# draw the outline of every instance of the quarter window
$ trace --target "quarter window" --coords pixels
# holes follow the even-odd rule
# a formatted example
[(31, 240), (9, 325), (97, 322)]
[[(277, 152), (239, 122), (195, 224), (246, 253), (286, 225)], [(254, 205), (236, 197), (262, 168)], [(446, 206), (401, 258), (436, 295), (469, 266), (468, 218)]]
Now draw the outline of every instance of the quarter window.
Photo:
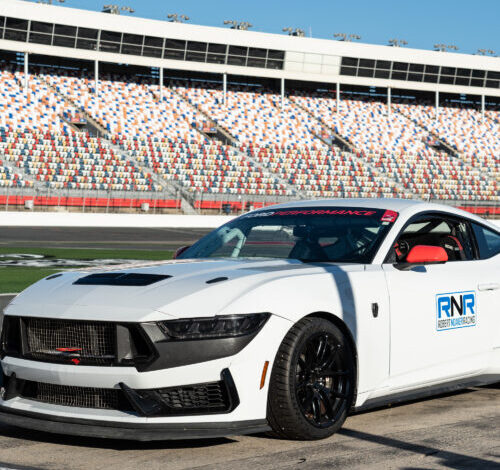
[(500, 234), (492, 230), (477, 224), (473, 223), (472, 226), (473, 230), (476, 240), (478, 246), (480, 259), (485, 259), (490, 258), (500, 253)]

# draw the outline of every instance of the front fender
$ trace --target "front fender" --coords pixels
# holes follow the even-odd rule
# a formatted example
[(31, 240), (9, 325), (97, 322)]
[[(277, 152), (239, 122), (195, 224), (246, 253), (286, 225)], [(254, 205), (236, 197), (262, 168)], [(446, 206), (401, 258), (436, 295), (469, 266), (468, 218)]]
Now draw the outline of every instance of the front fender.
[(390, 316), (389, 299), (386, 282), (382, 270), (375, 266), (367, 266), (365, 270), (354, 271), (332, 270), (328, 272), (277, 278), (257, 286), (249, 292), (230, 303), (221, 314), (261, 312), (270, 312), (290, 321), (290, 327), (302, 318), (316, 312), (323, 312), (334, 316), (344, 323), (353, 338), (358, 356), (358, 398), (357, 407), (373, 391), (382, 387), (389, 376)]

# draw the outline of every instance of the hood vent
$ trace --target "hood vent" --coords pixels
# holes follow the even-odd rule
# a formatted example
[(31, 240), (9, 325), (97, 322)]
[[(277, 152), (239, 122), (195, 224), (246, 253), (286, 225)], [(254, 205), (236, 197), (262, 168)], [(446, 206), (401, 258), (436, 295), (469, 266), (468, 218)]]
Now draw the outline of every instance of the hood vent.
[(206, 281), (206, 284), (210, 284), (217, 283), (219, 282), (228, 280), (228, 277), (219, 277)]
[(152, 284), (173, 277), (168, 275), (133, 273), (111, 273), (100, 273), (88, 275), (77, 280), (72, 284), (77, 285), (88, 285), (123, 286), (147, 286)]

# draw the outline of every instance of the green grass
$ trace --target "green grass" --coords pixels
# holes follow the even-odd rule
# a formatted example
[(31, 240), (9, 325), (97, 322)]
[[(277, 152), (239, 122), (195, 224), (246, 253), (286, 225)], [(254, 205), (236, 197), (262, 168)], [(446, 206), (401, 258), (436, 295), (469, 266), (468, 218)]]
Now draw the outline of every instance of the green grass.
[(8, 267), (4, 268), (0, 268), (0, 293), (18, 293), (35, 282), (53, 273), (57, 272), (57, 269), (31, 268), (21, 267)]
[(122, 249), (118, 250), (112, 249), (86, 249), (64, 248), (44, 248), (22, 247), (0, 247), (0, 255), (9, 254), (32, 254), (50, 256), (63, 259), (89, 260), (94, 259), (127, 259), (150, 260), (163, 260), (172, 258), (173, 252), (165, 250), (132, 250)]
[[(17, 247), (0, 247), (0, 255), (17, 254), (32, 254), (43, 255), (63, 259), (87, 260), (98, 259), (128, 259), (152, 261), (159, 260), (167, 260), (172, 258), (173, 251), (124, 250), (96, 249), (49, 248)], [(11, 267), (0, 267), (0, 293), (16, 293), (21, 291), (35, 282), (51, 274), (62, 270), (57, 268), (43, 268), (17, 267), (13, 266)]]

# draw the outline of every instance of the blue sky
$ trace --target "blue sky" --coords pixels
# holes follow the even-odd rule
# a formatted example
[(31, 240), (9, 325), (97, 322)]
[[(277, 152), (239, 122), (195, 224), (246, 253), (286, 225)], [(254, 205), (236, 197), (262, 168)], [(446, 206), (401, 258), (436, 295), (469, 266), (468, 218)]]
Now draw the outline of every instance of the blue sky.
[(166, 20), (167, 13), (187, 14), (191, 19), (191, 23), (221, 27), (224, 19), (246, 20), (254, 25), (253, 30), (277, 33), (285, 26), (300, 27), (317, 38), (331, 38), (334, 32), (356, 33), (362, 37), (362, 42), (384, 44), (391, 38), (406, 39), (409, 47), (431, 49), (435, 43), (456, 44), (460, 52), (473, 53), (480, 48), (492, 49), (500, 56), (500, 0), (476, 0), (471, 2), (464, 0), (319, 0), (253, 0), (249, 1), (235, 0), (171, 0), (167, 2), (155, 0), (66, 0), (65, 5), (99, 11), (104, 3), (114, 3), (131, 6), (136, 10), (135, 16)]

